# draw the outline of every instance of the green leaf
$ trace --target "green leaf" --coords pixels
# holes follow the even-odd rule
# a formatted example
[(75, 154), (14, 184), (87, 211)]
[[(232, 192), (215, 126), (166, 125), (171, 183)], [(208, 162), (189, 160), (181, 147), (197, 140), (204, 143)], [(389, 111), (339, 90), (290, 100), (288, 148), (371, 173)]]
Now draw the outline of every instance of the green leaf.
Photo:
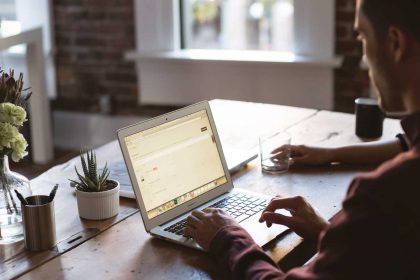
[(86, 163), (85, 159), (83, 155), (83, 153), (81, 150), (81, 156), (80, 154), (82, 166), (85, 177), (89, 175), (89, 174)]
[(108, 167), (106, 163), (104, 168), (98, 176), (97, 163), (96, 155), (94, 149), (90, 149), (85, 151), (81, 150), (80, 153), (80, 159), (82, 164), (83, 172), (84, 176), (81, 175), (75, 166), (75, 171), (80, 182), (74, 180), (70, 180), (71, 182), (71, 186), (76, 187), (81, 190), (85, 191), (94, 192), (98, 192), (103, 190), (106, 185), (106, 181), (108, 177), (110, 172)]
[(99, 181), (102, 186), (104, 182), (105, 180), (106, 182), (106, 180), (109, 175), (109, 170), (107, 166), (107, 163), (106, 163), (104, 168), (100, 176), (99, 177)]
[(70, 186), (74, 188), (75, 187), (78, 185), (78, 182), (74, 181), (75, 180), (68, 179), (70, 182)]
[(89, 177), (94, 183), (95, 181), (95, 185), (97, 185), (98, 181), (96, 167), (96, 156), (93, 150), (91, 150), (89, 155), (89, 152), (88, 155), (89, 175)]
[(82, 186), (79, 182), (69, 179), (70, 183), (71, 181), (70, 185), (71, 187), (76, 188), (80, 190), (84, 189), (83, 188), (83, 184)]
[(80, 174), (76, 168), (75, 167), (76, 173), (79, 179), (81, 184), (88, 186), (87, 182), (86, 181), (85, 177), (84, 177)]

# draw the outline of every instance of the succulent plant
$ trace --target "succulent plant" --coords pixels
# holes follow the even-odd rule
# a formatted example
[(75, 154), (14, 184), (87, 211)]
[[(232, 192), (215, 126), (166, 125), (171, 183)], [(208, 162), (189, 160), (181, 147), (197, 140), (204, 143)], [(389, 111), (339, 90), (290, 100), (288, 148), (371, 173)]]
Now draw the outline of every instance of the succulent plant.
[(80, 181), (69, 180), (71, 186), (76, 188), (80, 191), (89, 192), (99, 192), (107, 190), (108, 185), (107, 180), (109, 174), (109, 170), (106, 163), (104, 168), (100, 174), (98, 174), (96, 156), (95, 152), (93, 150), (89, 150), (85, 152), (81, 151), (80, 156), (81, 161), (83, 170), (83, 175), (80, 174), (76, 167), (75, 168), (76, 173)]

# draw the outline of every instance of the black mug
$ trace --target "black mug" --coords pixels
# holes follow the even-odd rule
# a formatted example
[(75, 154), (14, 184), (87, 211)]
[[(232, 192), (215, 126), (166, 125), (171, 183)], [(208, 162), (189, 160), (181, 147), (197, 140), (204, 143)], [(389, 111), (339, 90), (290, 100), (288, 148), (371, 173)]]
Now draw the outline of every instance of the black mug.
[(355, 101), (356, 128), (356, 135), (361, 138), (371, 139), (380, 138), (382, 135), (383, 127), (383, 123), (385, 116), (384, 112), (379, 108), (378, 103), (376, 99), (368, 98), (357, 98)]

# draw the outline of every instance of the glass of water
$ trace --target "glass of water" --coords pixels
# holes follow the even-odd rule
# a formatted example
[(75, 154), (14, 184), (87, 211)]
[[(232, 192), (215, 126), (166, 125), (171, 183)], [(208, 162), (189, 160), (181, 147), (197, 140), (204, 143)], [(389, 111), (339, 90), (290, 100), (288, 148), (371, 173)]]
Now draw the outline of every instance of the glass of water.
[(261, 165), (262, 171), (268, 173), (273, 174), (277, 174), (286, 172), (289, 168), (290, 158), (290, 149), (291, 137), (289, 133), (285, 132), (274, 132), (263, 135), (259, 137), (259, 142)]

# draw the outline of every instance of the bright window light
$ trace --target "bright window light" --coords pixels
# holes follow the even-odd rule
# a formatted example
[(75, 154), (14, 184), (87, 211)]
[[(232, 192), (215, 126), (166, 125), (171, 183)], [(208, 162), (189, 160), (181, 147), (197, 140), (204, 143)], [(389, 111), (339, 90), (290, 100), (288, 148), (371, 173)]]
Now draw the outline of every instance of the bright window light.
[[(20, 33), (22, 29), (21, 24), (16, 18), (16, 5), (14, 0), (0, 0), (0, 37), (8, 37)], [(6, 52), (11, 53), (25, 53), (25, 45), (17, 45), (10, 48), (8, 48)]]
[(182, 21), (183, 47), (186, 49), (225, 49), (248, 50), (267, 50), (289, 52), (294, 52), (294, 5), (293, 0), (182, 0)]
[(21, 32), (21, 23), (15, 20), (2, 20), (0, 24), (0, 36), (2, 37), (6, 37), (10, 36), (15, 35)]

